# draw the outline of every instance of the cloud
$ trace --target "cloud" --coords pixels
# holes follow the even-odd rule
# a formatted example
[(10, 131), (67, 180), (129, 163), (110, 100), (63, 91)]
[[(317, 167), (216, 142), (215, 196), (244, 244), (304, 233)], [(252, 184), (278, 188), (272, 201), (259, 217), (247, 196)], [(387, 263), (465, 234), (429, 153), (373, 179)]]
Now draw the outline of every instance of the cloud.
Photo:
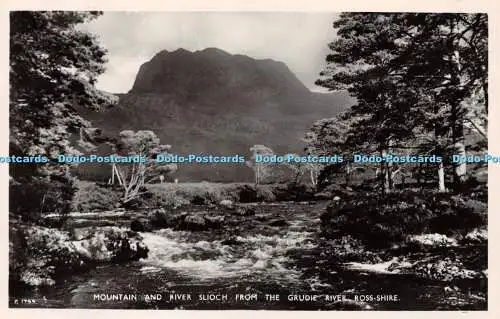
[(105, 90), (116, 93), (126, 92), (131, 88), (140, 65), (150, 59), (154, 54), (163, 49), (172, 51), (181, 47), (193, 51), (215, 46), (232, 54), (245, 54), (255, 58), (268, 58), (285, 62), (289, 67), (308, 87), (313, 88), (313, 84), (324, 65), (325, 56), (328, 52), (327, 44), (336, 37), (332, 25), (337, 13), (293, 12), (287, 13), (251, 12), (247, 13), (237, 12), (105, 12), (103, 16), (81, 27), (98, 35), (102, 44), (108, 51), (107, 71), (99, 78), (98, 87)]

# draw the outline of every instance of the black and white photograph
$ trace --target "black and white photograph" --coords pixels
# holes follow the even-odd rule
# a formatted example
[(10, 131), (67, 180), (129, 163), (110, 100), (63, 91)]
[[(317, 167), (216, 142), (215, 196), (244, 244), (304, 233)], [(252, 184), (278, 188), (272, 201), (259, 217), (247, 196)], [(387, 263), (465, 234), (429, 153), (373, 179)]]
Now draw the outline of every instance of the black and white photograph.
[(10, 308), (198, 310), (272, 310), (371, 311), (386, 310), (488, 311), (488, 166), (500, 165), (500, 154), (488, 153), (489, 14), (481, 11), (470, 12), (192, 11), (9, 11), (9, 152), (0, 156), (9, 173), (9, 252), (8, 295)]

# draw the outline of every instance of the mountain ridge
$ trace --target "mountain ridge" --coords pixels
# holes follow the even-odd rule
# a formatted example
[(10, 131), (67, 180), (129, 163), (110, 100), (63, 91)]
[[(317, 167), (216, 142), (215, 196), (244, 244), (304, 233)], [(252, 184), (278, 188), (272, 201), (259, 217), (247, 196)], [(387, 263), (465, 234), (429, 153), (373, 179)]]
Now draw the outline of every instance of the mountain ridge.
[[(245, 55), (231, 54), (216, 48), (209, 48), (192, 52), (184, 49), (172, 51), (163, 50), (141, 65), (133, 85), (129, 92), (118, 95), (118, 105), (99, 113), (86, 112), (84, 116), (109, 135), (116, 135), (123, 129), (137, 129), (154, 130), (164, 144), (171, 144), (173, 152), (179, 154), (241, 154), (250, 157), (249, 148), (255, 144), (266, 144), (278, 153), (302, 152), (304, 145), (301, 139), (314, 122), (322, 118), (334, 116), (351, 104), (352, 100), (346, 92), (328, 93), (316, 93), (309, 90), (283, 62), (267, 59), (254, 59)], [(182, 181), (198, 181), (205, 180), (226, 182), (235, 181), (252, 181), (252, 170), (240, 164), (232, 165), (181, 165), (174, 176)]]

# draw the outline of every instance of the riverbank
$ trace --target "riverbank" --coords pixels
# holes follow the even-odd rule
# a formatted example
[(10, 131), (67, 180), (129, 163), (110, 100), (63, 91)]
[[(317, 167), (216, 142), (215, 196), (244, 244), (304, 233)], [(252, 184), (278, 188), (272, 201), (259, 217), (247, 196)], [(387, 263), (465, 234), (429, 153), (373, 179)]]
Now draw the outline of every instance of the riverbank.
[(118, 186), (114, 186), (83, 181), (78, 181), (77, 190), (72, 205), (72, 210), (78, 212), (109, 211), (121, 207), (134, 210), (162, 208), (171, 209), (189, 204), (202, 205), (215, 205), (226, 199), (236, 203), (276, 202), (287, 201), (302, 201), (315, 200), (315, 189), (307, 185), (275, 184), (257, 185), (246, 183), (212, 183), (208, 182), (192, 183), (177, 183), (149, 184), (145, 185), (140, 198), (125, 205), (120, 204), (120, 199), (123, 189)]
[[(27, 255), (33, 260), (13, 272), (20, 281), (33, 285), (50, 285), (64, 290), (65, 285), (59, 286), (54, 278), (70, 279), (62, 266), (54, 267), (53, 256), (70, 256), (59, 260), (84, 278), (99, 273), (95, 267), (102, 265), (111, 272), (120, 269), (116, 274), (107, 273), (103, 278), (120, 277), (119, 271), (125, 271), (136, 283), (143, 280), (152, 286), (146, 289), (153, 292), (157, 281), (163, 282), (169, 291), (173, 286), (187, 292), (194, 282), (203, 291), (239, 291), (218, 279), (234, 275), (237, 281), (263, 293), (273, 291), (287, 294), (291, 290), (326, 295), (339, 291), (347, 295), (375, 294), (380, 287), (386, 295), (398, 294), (401, 300), (397, 302), (373, 304), (369, 302), (342, 304), (317, 303), (297, 306), (304, 309), (435, 309), (437, 300), (441, 309), (484, 309), (487, 305), (487, 207), (481, 196), (469, 197), (451, 194), (417, 193), (406, 190), (385, 196), (365, 191), (363, 197), (351, 190), (329, 200), (319, 200), (317, 196), (308, 201), (282, 201), (238, 202), (242, 190), (257, 191), (244, 184), (230, 184), (216, 191), (205, 185), (168, 185), (158, 185), (135, 207), (70, 213), (62, 225), (57, 214), (44, 216), (43, 226), (55, 226), (59, 229), (37, 227), (28, 236), (33, 246), (58, 247), (44, 250), (42, 263), (33, 266), (39, 255), (32, 252)], [(183, 198), (184, 202), (173, 205), (171, 201), (151, 200), (151, 196)], [(114, 288), (121, 292), (127, 279), (121, 278)], [(231, 189), (239, 190), (238, 196), (228, 197), (225, 192)], [(127, 307), (151, 307), (147, 305), (127, 304)], [(91, 185), (92, 191), (103, 191), (99, 186)], [(107, 282), (97, 286), (108, 290)], [(403, 286), (411, 282), (410, 292)], [(191, 308), (210, 306), (193, 304)], [(157, 277), (168, 272), (168, 278)], [(169, 304), (158, 307), (171, 309)], [(143, 288), (134, 287), (136, 293)], [(415, 305), (419, 299), (423, 306)]]
[(447, 296), (450, 304), (455, 302), (464, 306), (481, 307), (487, 304), (488, 258), (487, 205), (480, 193), (461, 194), (441, 193), (405, 190), (385, 195), (369, 193), (347, 201), (333, 201), (321, 217), (321, 232), (324, 239), (321, 253), (328, 257), (330, 264), (342, 264), (346, 270), (375, 275), (404, 277), (409, 281), (421, 280), (442, 285), (443, 296)]
[(143, 244), (141, 235), (124, 227), (109, 226), (99, 227), (74, 228), (69, 231), (59, 229), (27, 224), (18, 221), (12, 217), (9, 224), (9, 277), (11, 285), (44, 286), (50, 286), (55, 285), (57, 280), (76, 273), (85, 272), (99, 265), (113, 263), (118, 263), (134, 261), (148, 256), (149, 249)]
[[(35, 298), (41, 294), (54, 302), (48, 301), (48, 307), (193, 309), (321, 309), (325, 310), (398, 309), (486, 309), (486, 288), (469, 279), (448, 281), (443, 278), (418, 277), (415, 269), (397, 269), (418, 261), (436, 264), (454, 249), (457, 256), (471, 254), (478, 246), (473, 247), (471, 234), (469, 247), (448, 247), (441, 249), (394, 248), (373, 249), (352, 236), (329, 240), (320, 233), (321, 217), (329, 202), (315, 202), (249, 203), (245, 204), (233, 203), (233, 207), (222, 209), (218, 206), (188, 205), (169, 212), (172, 225), (138, 232), (149, 251), (147, 257), (124, 263), (106, 263), (96, 268), (69, 276), (50, 287), (23, 291), (18, 294)], [(103, 212), (97, 220), (96, 214), (80, 213), (71, 215), (76, 231), (102, 227), (129, 228), (135, 220), (148, 218), (163, 212), (118, 210), (113, 212)], [(158, 302), (98, 302), (91, 300), (91, 295), (108, 292), (131, 293), (193, 294), (193, 301)], [(206, 216), (225, 217), (221, 227), (212, 228), (180, 229), (186, 216)], [(243, 302), (235, 300), (232, 296), (239, 293), (266, 294), (280, 294), (282, 301), (258, 301)], [(230, 298), (223, 302), (205, 302), (197, 299), (197, 294), (228, 294)], [(296, 302), (287, 300), (287, 295), (318, 295), (318, 302)], [(398, 295), (398, 300), (375, 301), (354, 299), (366, 295)], [(326, 298), (332, 294), (346, 296), (346, 300), (335, 300)], [(237, 211), (249, 211), (249, 214), (239, 215)], [(484, 239), (485, 233), (481, 232), (477, 237)], [(453, 270), (448, 264), (443, 264), (444, 268)], [(65, 303), (58, 301), (64, 295)], [(484, 258), (476, 254), (477, 261)], [(427, 238), (420, 238), (425, 245)], [(439, 237), (441, 243), (447, 241)]]

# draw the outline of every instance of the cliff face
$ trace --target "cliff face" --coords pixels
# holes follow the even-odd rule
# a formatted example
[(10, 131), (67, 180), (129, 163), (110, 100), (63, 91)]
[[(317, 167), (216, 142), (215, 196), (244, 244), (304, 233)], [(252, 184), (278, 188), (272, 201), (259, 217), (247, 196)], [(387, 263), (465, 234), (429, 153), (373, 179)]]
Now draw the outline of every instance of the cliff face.
[[(263, 144), (270, 147), (277, 153), (302, 152), (303, 144), (300, 140), (313, 122), (319, 119), (336, 115), (352, 103), (352, 99), (345, 93), (320, 94), (309, 91), (288, 68), (284, 63), (271, 60), (258, 60), (242, 55), (233, 55), (218, 49), (210, 48), (201, 51), (191, 52), (181, 49), (172, 52), (162, 51), (141, 66), (131, 89), (127, 94), (119, 94), (118, 105), (100, 113), (85, 113), (86, 117), (108, 134), (115, 134), (124, 129), (149, 129), (155, 131), (163, 143), (172, 145), (172, 151), (179, 154), (197, 153), (212, 154), (240, 154), (250, 157), (249, 148), (255, 144)], [(243, 165), (193, 165), (180, 165), (176, 177), (183, 181), (252, 181), (252, 171)]]
[(284, 63), (271, 60), (256, 60), (243, 55), (232, 55), (224, 51), (214, 48), (209, 48), (201, 51), (191, 52), (181, 49), (171, 52), (164, 50), (155, 55), (152, 59), (141, 66), (133, 86), (129, 93), (139, 94), (144, 93), (173, 93), (184, 96), (200, 96), (213, 93), (217, 94), (225, 90), (235, 90), (239, 92), (248, 92), (262, 90), (271, 93), (304, 93), (309, 90), (293, 75)]

